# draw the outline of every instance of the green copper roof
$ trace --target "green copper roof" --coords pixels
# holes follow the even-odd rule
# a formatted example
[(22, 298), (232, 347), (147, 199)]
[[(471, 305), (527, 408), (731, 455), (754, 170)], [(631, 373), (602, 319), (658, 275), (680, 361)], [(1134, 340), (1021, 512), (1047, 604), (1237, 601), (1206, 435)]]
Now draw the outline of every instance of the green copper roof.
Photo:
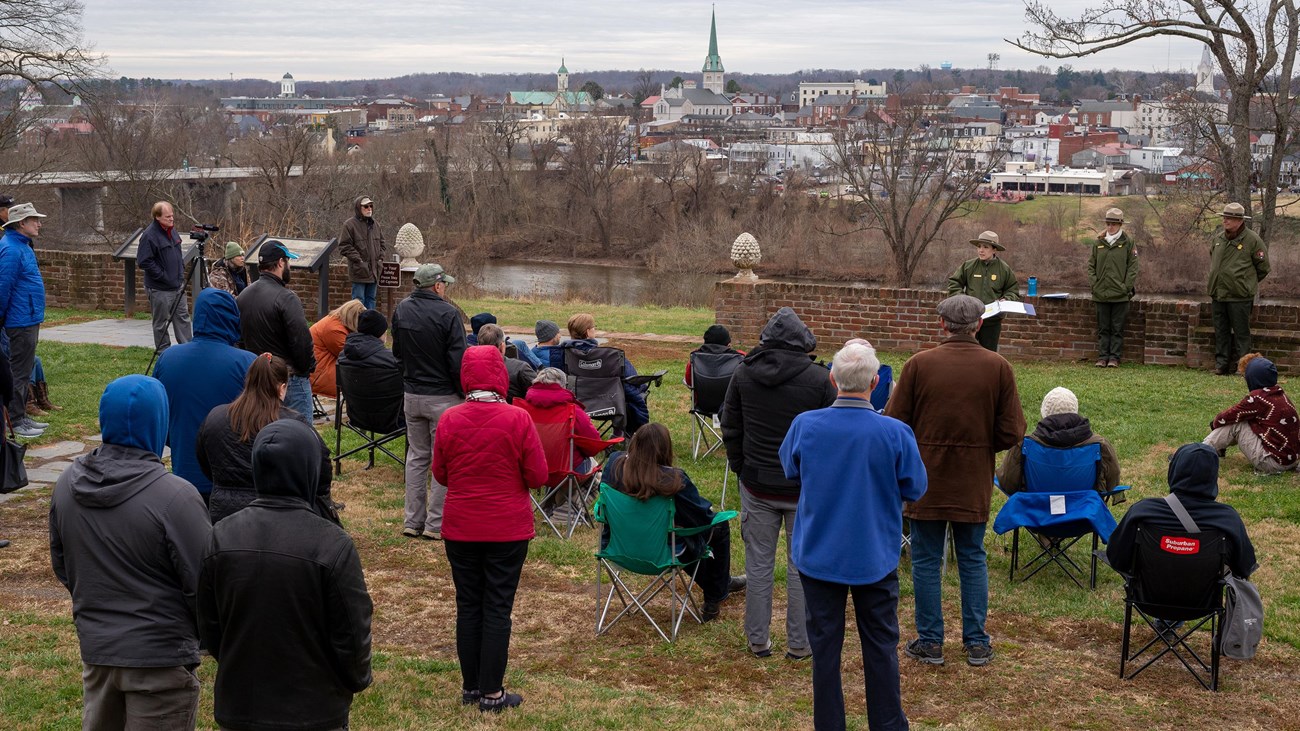
[(716, 29), (716, 9), (712, 13), (709, 52), (702, 70), (706, 72), (712, 71), (721, 72), (724, 70), (719, 54), (718, 49)]
[(562, 58), (562, 62), (560, 67), (556, 73), (559, 74), (567, 74), (569, 73), (565, 65), (563, 57)]

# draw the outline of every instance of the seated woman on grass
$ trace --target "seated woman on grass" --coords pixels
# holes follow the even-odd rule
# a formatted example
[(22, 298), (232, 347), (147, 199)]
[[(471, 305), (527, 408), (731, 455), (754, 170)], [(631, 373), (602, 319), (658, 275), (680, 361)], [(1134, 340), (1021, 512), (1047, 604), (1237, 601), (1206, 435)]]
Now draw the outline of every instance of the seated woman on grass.
[[(673, 451), (670, 433), (661, 423), (649, 423), (637, 431), (630, 441), (626, 452), (618, 452), (604, 467), (603, 482), (622, 492), (642, 500), (656, 495), (673, 496), (676, 527), (688, 528), (709, 525), (714, 516), (711, 503), (702, 497), (688, 475), (682, 470), (673, 466)], [(701, 554), (707, 547), (712, 549), (712, 558), (706, 558), (700, 565), (695, 579), (704, 592), (703, 621), (712, 621), (720, 615), (720, 603), (726, 600), (730, 593), (743, 590), (746, 585), (745, 576), (730, 576), (730, 533), (728, 524), (724, 521), (707, 533), (682, 538), (682, 561), (688, 561)], [(603, 530), (602, 543), (607, 542), (608, 525)]]
[(1234, 406), (1215, 416), (1210, 425), (1211, 433), (1202, 441), (1215, 449), (1222, 458), (1229, 446), (1236, 444), (1258, 473), (1275, 474), (1296, 469), (1300, 461), (1300, 419), (1294, 406), (1277, 382), (1278, 376), (1275, 365), (1258, 353), (1250, 353), (1240, 359), (1238, 369), (1244, 376), (1249, 393)]

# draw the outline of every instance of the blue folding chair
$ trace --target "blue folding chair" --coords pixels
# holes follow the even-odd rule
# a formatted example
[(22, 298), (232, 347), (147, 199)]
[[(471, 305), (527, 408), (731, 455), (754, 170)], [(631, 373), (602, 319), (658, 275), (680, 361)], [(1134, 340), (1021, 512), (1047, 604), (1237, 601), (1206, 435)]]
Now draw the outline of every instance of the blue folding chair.
[[(1069, 549), (1082, 538), (1092, 536), (1092, 550), (1089, 557), (1089, 588), (1095, 588), (1099, 542), (1106, 543), (1117, 525), (1105, 502), (1129, 487), (1120, 486), (1106, 493), (1099, 493), (1095, 488), (1101, 458), (1100, 445), (1095, 443), (1067, 449), (1051, 448), (1026, 437), (1022, 443), (1025, 491), (1012, 494), (995, 519), (994, 530), (998, 535), (1014, 529), (1010, 578), (1014, 583), (1018, 569), (1022, 572), (1021, 581), (1027, 580), (1048, 565), (1055, 564), (1082, 589), (1083, 568), (1069, 555)], [(1034, 536), (1042, 551), (1020, 567), (1019, 535), (1021, 527)]]
[(870, 395), (870, 402), (876, 411), (883, 411), (892, 392), (893, 386), (893, 378), (892, 369), (889, 365), (881, 364), (878, 371), (879, 380), (876, 387), (872, 391)]

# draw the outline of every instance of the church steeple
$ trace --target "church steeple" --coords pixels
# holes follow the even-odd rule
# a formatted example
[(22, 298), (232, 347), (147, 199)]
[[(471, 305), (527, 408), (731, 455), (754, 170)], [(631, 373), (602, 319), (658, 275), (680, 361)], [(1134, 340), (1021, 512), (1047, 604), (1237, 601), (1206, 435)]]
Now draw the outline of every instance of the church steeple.
[(702, 70), (703, 74), (703, 80), (702, 87), (715, 93), (722, 94), (724, 90), (724, 68), (719, 55), (716, 28), (716, 8), (711, 13), (711, 25), (709, 51)]
[(562, 62), (560, 67), (557, 71), (557, 92), (562, 93), (566, 92), (568, 89), (568, 79), (569, 73), (565, 65), (563, 57), (562, 58)]
[(1196, 91), (1212, 95), (1215, 94), (1214, 82), (1215, 72), (1215, 64), (1207, 45), (1203, 50), (1202, 58), (1197, 68), (1197, 74)]

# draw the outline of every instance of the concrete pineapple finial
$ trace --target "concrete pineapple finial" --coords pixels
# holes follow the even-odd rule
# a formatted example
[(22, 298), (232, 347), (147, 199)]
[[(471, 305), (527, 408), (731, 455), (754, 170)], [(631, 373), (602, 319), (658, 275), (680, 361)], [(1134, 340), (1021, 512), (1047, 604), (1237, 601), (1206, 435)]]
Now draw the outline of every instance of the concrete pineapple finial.
[(757, 277), (752, 268), (761, 262), (761, 251), (757, 240), (750, 234), (746, 232), (739, 235), (732, 244), (731, 251), (731, 258), (733, 263), (739, 271), (734, 279), (756, 281)]
[(422, 234), (419, 228), (414, 223), (405, 223), (400, 228), (396, 236), (394, 247), (397, 252), (402, 258), (400, 264), (401, 268), (415, 268), (420, 265), (416, 258), (424, 251), (425, 246)]

